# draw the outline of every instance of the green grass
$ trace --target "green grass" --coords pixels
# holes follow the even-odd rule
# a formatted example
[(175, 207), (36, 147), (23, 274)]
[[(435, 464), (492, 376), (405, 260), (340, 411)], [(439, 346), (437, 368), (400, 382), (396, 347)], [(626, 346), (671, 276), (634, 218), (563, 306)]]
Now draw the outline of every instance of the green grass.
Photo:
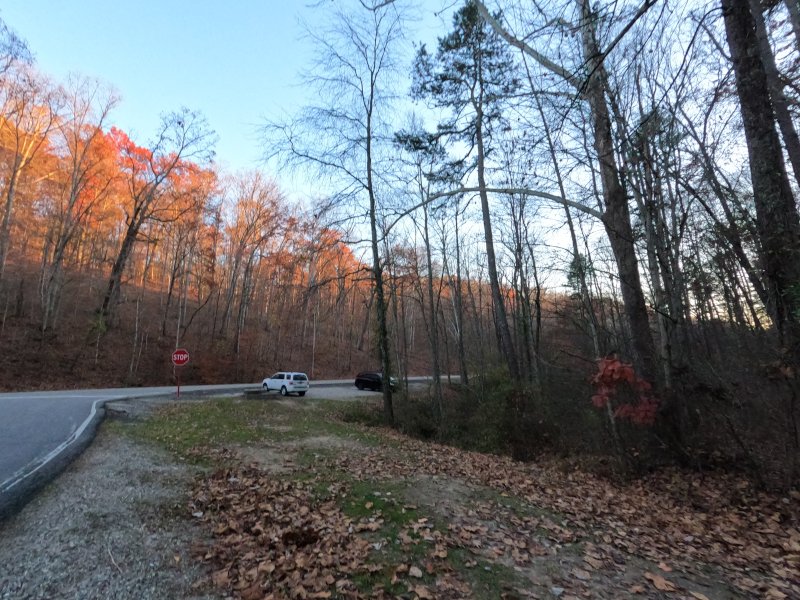
[(520, 575), (510, 568), (497, 562), (490, 562), (473, 554), (464, 548), (450, 548), (448, 554), (448, 560), (452, 566), (471, 587), (474, 597), (481, 598), (500, 598), (504, 591), (520, 587), (526, 587), (530, 584)]
[(310, 400), (297, 401), (292, 405), (272, 400), (232, 398), (214, 398), (207, 401), (166, 406), (158, 409), (150, 418), (134, 422), (111, 422), (110, 427), (139, 439), (155, 443), (186, 459), (205, 462), (191, 450), (204, 447), (218, 447), (235, 444), (253, 444), (269, 442), (284, 442), (318, 436), (335, 436), (370, 445), (378, 444), (379, 436), (333, 419), (336, 403)]
[(352, 518), (356, 519), (374, 516), (381, 516), (387, 525), (401, 527), (420, 518), (418, 511), (412, 508), (407, 508), (408, 504), (403, 501), (402, 486), (385, 482), (365, 481), (357, 481), (350, 484), (348, 495), (340, 500), (340, 504), (344, 513)]

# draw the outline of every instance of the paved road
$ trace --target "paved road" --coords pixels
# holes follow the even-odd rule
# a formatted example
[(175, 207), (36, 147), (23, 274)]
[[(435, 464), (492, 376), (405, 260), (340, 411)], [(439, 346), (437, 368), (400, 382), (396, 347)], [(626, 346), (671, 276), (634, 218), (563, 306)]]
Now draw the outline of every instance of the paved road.
[[(57, 474), (89, 444), (102, 417), (102, 406), (107, 401), (134, 397), (175, 396), (175, 386), (167, 387), (56, 391), (50, 392), (0, 393), (0, 520), (24, 503), (30, 495)], [(182, 393), (202, 394), (241, 391), (254, 384), (219, 386), (185, 386), (180, 389)]]
[[(16, 393), (0, 393), (0, 521), (17, 510), (39, 489), (57, 474), (90, 444), (98, 425), (104, 415), (103, 406), (108, 401), (148, 397), (162, 397), (167, 401), (175, 397), (175, 386), (143, 388), (123, 388)], [(355, 390), (352, 380), (331, 380), (327, 381), (313, 381), (306, 399), (321, 398), (340, 399), (358, 397), (380, 397), (380, 393)], [(181, 386), (181, 393), (192, 396), (219, 393), (239, 393), (249, 388), (260, 389), (260, 383), (244, 384), (200, 386)], [(427, 378), (412, 378), (412, 383), (420, 383)]]

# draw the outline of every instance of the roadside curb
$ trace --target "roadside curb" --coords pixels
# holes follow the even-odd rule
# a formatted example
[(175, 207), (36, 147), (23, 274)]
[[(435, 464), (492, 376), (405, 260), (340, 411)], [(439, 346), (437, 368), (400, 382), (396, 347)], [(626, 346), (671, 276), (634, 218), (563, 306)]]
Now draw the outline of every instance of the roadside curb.
[(100, 423), (104, 420), (106, 412), (104, 406), (108, 400), (104, 400), (97, 403), (94, 414), (85, 422), (82, 431), (72, 439), (67, 441), (62, 449), (50, 459), (38, 461), (25, 467), (25, 471), (21, 473), (4, 489), (0, 490), (0, 524), (18, 512), (31, 500), (34, 495), (45, 487), (66, 469), (92, 442), (96, 436)]
[[(90, 415), (74, 433), (55, 449), (45, 456), (27, 465), (5, 482), (0, 490), (0, 525), (17, 513), (39, 492), (69, 467), (91, 444), (95, 438), (100, 425), (107, 416), (106, 404), (110, 402), (122, 402), (145, 399), (174, 399), (175, 394), (170, 392), (162, 394), (142, 394), (96, 400)], [(202, 397), (217, 394), (241, 394), (246, 389), (245, 385), (236, 384), (228, 388), (217, 388), (210, 390), (192, 390), (182, 393), (187, 397)]]

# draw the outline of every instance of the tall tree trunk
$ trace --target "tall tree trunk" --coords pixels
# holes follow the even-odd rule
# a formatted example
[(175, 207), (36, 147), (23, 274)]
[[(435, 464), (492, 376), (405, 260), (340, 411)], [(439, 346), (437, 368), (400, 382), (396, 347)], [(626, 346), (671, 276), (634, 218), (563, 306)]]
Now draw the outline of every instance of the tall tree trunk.
[[(381, 261), (377, 223), (377, 201), (375, 193), (373, 177), (372, 148), (371, 110), (369, 110), (367, 120), (366, 143), (366, 157), (367, 191), (369, 198), (369, 212), (373, 265), (372, 269), (375, 283), (375, 295), (378, 331), (378, 343), (381, 365), (384, 381), (388, 382), (391, 375), (391, 360), (387, 319), (388, 308), (385, 297), (383, 270)], [(393, 426), (394, 418), (391, 385), (383, 385), (383, 395), (384, 415), (388, 423)]]
[(606, 73), (595, 37), (595, 16), (591, 11), (587, 0), (578, 0), (581, 10), (583, 51), (589, 74), (585, 94), (591, 108), (595, 150), (599, 163), (605, 209), (602, 221), (609, 239), (618, 270), (621, 291), (630, 332), (635, 365), (639, 374), (652, 381), (656, 375), (655, 362), (655, 347), (650, 327), (646, 304), (642, 288), (630, 219), (627, 195), (622, 185), (615, 157), (611, 120), (606, 99)]
[(479, 186), (487, 257), (487, 263), (492, 299), (492, 308), (495, 328), (499, 346), (504, 358), (512, 380), (519, 381), (521, 377), (520, 370), (508, 322), (505, 304), (500, 287), (493, 240), (493, 235), (485, 175), (485, 154), (483, 138), (483, 117), (481, 107), (477, 106), (477, 114), (475, 119), (476, 133), (478, 186)]
[(426, 203), (423, 207), (424, 229), (424, 239), (426, 255), (426, 265), (428, 273), (427, 280), (427, 289), (428, 303), (430, 310), (430, 325), (429, 338), (431, 346), (433, 383), (434, 389), (434, 397), (440, 421), (443, 415), (441, 373), (438, 338), (439, 334), (438, 319), (438, 309), (433, 286), (433, 267), (429, 227), (429, 208)]
[(788, 102), (783, 90), (783, 86), (772, 49), (769, 40), (760, 0), (748, 0), (755, 27), (757, 42), (775, 115), (796, 180), (800, 185), (800, 141), (789, 110)]
[(463, 295), (461, 273), (461, 248), (459, 235), (460, 235), (458, 223), (458, 209), (455, 218), (456, 265), (455, 293), (454, 297), (455, 311), (458, 324), (458, 350), (460, 373), (460, 383), (463, 387), (469, 385), (464, 336), (464, 322)]
[(790, 16), (790, 20), (795, 39), (795, 45), (798, 51), (800, 51), (800, 2), (797, 0), (784, 0), (786, 6)]
[(8, 181), (8, 187), (6, 192), (5, 203), (2, 221), (0, 223), (0, 281), (2, 281), (4, 275), (8, 252), (10, 244), (10, 235), (12, 219), (12, 215), (16, 193), (16, 189), (19, 178), (20, 172), (15, 163), (14, 167)]
[(764, 90), (769, 89), (764, 65), (760, 57), (755, 23), (747, 0), (721, 0), (721, 4), (737, 87), (749, 158), (762, 260), (768, 285), (769, 311), (784, 346), (790, 350), (793, 360), (800, 359), (800, 220), (791, 190), (775, 125), (773, 108)]
[(131, 221), (126, 231), (126, 234), (117, 257), (112, 267), (107, 288), (101, 308), (100, 314), (106, 326), (115, 312), (120, 293), (121, 279), (134, 246), (139, 228), (135, 222)]

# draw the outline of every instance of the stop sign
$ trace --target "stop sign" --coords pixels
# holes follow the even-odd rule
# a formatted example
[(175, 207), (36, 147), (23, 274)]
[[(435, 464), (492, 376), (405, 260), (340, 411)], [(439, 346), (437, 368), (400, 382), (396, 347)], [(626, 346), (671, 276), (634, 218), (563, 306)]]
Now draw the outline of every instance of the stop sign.
[(186, 364), (189, 360), (189, 354), (187, 350), (182, 348), (177, 348), (172, 354), (172, 363), (177, 366), (181, 366)]

